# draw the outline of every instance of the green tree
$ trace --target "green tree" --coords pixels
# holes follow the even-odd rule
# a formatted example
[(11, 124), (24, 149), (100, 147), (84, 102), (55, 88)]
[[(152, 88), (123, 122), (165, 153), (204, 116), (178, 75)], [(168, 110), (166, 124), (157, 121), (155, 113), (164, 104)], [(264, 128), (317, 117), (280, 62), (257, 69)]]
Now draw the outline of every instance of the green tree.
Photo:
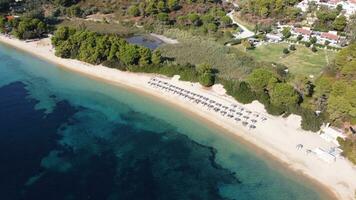
[(54, 4), (56, 4), (58, 6), (63, 6), (67, 7), (72, 5), (76, 3), (78, 1), (74, 0), (53, 0)]
[(135, 45), (131, 45), (128, 44), (121, 46), (119, 52), (118, 51), (119, 56), (118, 56), (120, 61), (121, 61), (126, 65), (134, 65), (138, 63), (140, 57), (138, 49), (139, 48)]
[(311, 47), (312, 52), (317, 52), (318, 51), (316, 47), (315, 46), (314, 44), (312, 48)]
[(343, 10), (343, 6), (340, 4), (338, 4), (336, 8), (336, 9), (339, 13)]
[(283, 51), (284, 54), (289, 54), (290, 53), (288, 49), (289, 48), (284, 48)]
[(249, 84), (243, 81), (240, 84), (239, 82), (237, 89), (235, 89), (235, 91), (234, 95), (235, 99), (242, 103), (246, 104), (251, 102), (256, 99), (256, 95), (255, 92), (252, 91)]
[(301, 114), (302, 117), (301, 126), (303, 129), (304, 130), (309, 130), (315, 132), (319, 131), (321, 126), (323, 122), (323, 118), (321, 116), (315, 115), (317, 114), (313, 111), (308, 109), (303, 109), (302, 113)]
[(299, 41), (303, 39), (303, 36), (302, 35), (298, 35), (297, 38), (298, 42)]
[(161, 51), (159, 50), (155, 50), (152, 55), (152, 63), (156, 65), (157, 65), (161, 64), (163, 59), (162, 58)]
[(139, 50), (140, 58), (139, 60), (139, 64), (140, 66), (144, 66), (150, 64), (151, 62), (152, 55), (151, 50), (145, 47), (140, 47)]
[(290, 108), (294, 107), (298, 104), (299, 100), (299, 96), (292, 86), (286, 83), (276, 83), (270, 94), (271, 99), (271, 103), (276, 106), (282, 106), (280, 107)]
[(128, 10), (128, 14), (135, 17), (140, 16), (140, 11), (137, 5), (134, 5), (130, 6)]
[(340, 145), (343, 150), (343, 155), (347, 157), (352, 163), (356, 164), (356, 141), (351, 138), (349, 138), (343, 139), (339, 137), (337, 139)]
[(338, 123), (340, 123), (346, 120), (356, 119), (356, 81), (352, 81), (351, 83), (341, 80), (333, 83), (332, 88), (332, 90), (328, 100), (328, 105), (327, 110), (329, 114), (329, 118), (334, 121)]
[(156, 2), (152, 1), (150, 2), (146, 5), (145, 12), (148, 15), (156, 14), (157, 13), (157, 9), (155, 5), (155, 3)]
[(83, 10), (79, 7), (81, 6), (75, 5), (72, 6), (68, 8), (67, 9), (67, 15), (71, 16), (72, 17), (81, 17), (83, 13)]
[(158, 20), (166, 24), (169, 22), (169, 17), (167, 13), (164, 13), (162, 12), (157, 15)]
[(211, 65), (206, 63), (201, 63), (203, 64), (198, 64), (196, 67), (196, 69), (199, 74), (212, 73), (213, 71), (213, 69)]
[(206, 24), (206, 27), (209, 32), (216, 32), (218, 29), (217, 25), (213, 23), (210, 23)]
[(165, 2), (161, 0), (161, 2), (160, 0), (157, 4), (157, 9), (162, 12), (166, 12), (167, 10), (166, 3)]
[(201, 26), (202, 24), (201, 20), (198, 14), (194, 13), (190, 13), (189, 15), (188, 13), (188, 19), (192, 25), (193, 24), (195, 26)]
[(0, 33), (4, 33), (5, 31), (5, 29), (7, 21), (5, 17), (0, 16)]
[(278, 81), (278, 80), (274, 73), (266, 69), (260, 68), (261, 69), (257, 69), (253, 70), (251, 74), (249, 74), (246, 80), (253, 90), (258, 92), (262, 92), (263, 90), (273, 88), (274, 86)]
[(282, 34), (285, 39), (286, 39), (290, 37), (291, 36), (291, 32), (289, 27), (285, 27), (284, 29), (283, 27)]
[(178, 10), (180, 8), (179, 1), (177, 0), (167, 0), (167, 5), (170, 10)]
[(206, 14), (202, 16), (201, 17), (202, 22), (205, 23), (214, 23), (215, 22), (215, 18), (212, 14), (208, 13), (209, 14)]
[(214, 79), (215, 79), (213, 74), (211, 73), (204, 73), (200, 75), (199, 78), (199, 83), (205, 87), (209, 87), (213, 85), (214, 85)]
[(317, 42), (317, 38), (315, 37), (310, 37), (309, 43), (310, 41), (311, 44), (315, 44)]
[(347, 24), (347, 20), (345, 16), (341, 15), (342, 16), (337, 17), (334, 21), (332, 25), (335, 30), (340, 31), (344, 31), (345, 28)]

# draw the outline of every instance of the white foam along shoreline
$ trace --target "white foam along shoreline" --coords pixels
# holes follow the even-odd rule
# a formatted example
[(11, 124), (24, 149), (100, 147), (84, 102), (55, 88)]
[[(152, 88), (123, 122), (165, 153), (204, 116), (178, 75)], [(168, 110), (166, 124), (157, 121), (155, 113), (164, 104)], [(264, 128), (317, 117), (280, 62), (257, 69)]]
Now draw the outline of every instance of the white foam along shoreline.
[[(250, 130), (241, 124), (222, 115), (186, 99), (180, 98), (168, 91), (166, 91), (148, 84), (156, 76), (152, 75), (124, 72), (102, 66), (97, 66), (71, 59), (63, 59), (55, 56), (49, 38), (44, 39), (32, 42), (27, 42), (0, 35), (0, 42), (4, 43), (27, 52), (65, 68), (88, 76), (136, 90), (153, 96), (184, 109), (218, 126), (249, 143), (263, 150), (284, 163), (291, 169), (296, 171), (314, 180), (320, 184), (326, 189), (331, 192), (339, 199), (346, 200), (353, 199), (356, 187), (356, 167), (345, 159), (338, 159), (332, 163), (327, 163), (314, 155), (306, 153), (305, 149), (325, 148), (329, 148), (334, 145), (324, 140), (315, 133), (304, 131), (300, 128), (300, 117), (293, 115), (286, 118), (272, 116), (267, 114), (262, 104), (255, 102), (243, 106), (244, 108), (267, 118), (266, 122), (259, 121), (255, 124), (256, 128)], [(236, 104), (242, 106), (231, 97), (227, 95), (221, 85), (215, 85), (210, 89), (206, 89), (195, 83), (186, 82), (180, 81), (174, 78), (170, 79), (159, 75), (158, 79), (180, 88), (190, 91), (226, 105)], [(296, 147), (299, 144), (303, 144), (303, 150), (297, 150)]]

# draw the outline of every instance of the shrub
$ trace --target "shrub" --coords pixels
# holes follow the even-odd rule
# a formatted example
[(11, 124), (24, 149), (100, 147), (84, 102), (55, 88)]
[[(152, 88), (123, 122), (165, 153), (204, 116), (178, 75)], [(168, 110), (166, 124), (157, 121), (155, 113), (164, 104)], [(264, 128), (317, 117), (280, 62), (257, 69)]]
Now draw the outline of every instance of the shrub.
[(293, 44), (289, 46), (289, 50), (294, 51), (296, 50), (295, 44), (294, 46)]
[(349, 159), (352, 163), (356, 164), (356, 142), (351, 139), (348, 138), (346, 139), (345, 140), (339, 137), (337, 139), (340, 145), (343, 152), (342, 154)]
[(309, 130), (315, 132), (319, 131), (321, 126), (323, 122), (323, 117), (321, 116), (315, 115), (317, 114), (313, 111), (308, 109), (303, 109), (301, 112), (302, 119), (301, 123), (301, 127), (305, 130)]
[(128, 14), (132, 16), (136, 17), (140, 15), (140, 11), (137, 5), (132, 5), (128, 10)]
[(312, 52), (317, 52), (317, 48), (314, 46), (311, 48)]
[(169, 22), (169, 15), (166, 13), (162, 12), (157, 15), (158, 20), (166, 24), (170, 23)]
[(311, 37), (309, 41), (311, 44), (315, 44), (317, 42), (317, 38), (315, 37)]
[(283, 51), (284, 54), (289, 54), (289, 52), (288, 48), (284, 48)]
[(251, 89), (248, 83), (244, 82), (240, 82), (237, 89), (235, 92), (234, 96), (236, 100), (240, 102), (245, 104), (250, 103), (257, 98), (255, 94)]
[(211, 73), (202, 73), (204, 74), (200, 75), (199, 79), (199, 83), (205, 87), (209, 87), (213, 85), (214, 85), (214, 75)]
[(303, 36), (302, 35), (298, 35), (297, 37), (297, 41), (299, 41), (303, 39)]
[(285, 109), (284, 108), (280, 106), (276, 106), (270, 103), (266, 104), (265, 103), (265, 108), (268, 113), (272, 115), (278, 116), (284, 113), (285, 111)]

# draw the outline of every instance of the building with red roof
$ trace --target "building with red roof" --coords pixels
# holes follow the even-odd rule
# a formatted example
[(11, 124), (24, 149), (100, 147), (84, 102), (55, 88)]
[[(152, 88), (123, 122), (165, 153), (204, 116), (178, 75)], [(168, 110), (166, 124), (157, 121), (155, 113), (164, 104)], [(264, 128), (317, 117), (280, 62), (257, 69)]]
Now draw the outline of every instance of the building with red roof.
[(329, 33), (325, 33), (325, 32), (321, 34), (321, 38), (327, 39), (330, 40), (338, 41), (339, 40), (339, 36), (335, 35), (337, 34)]
[(301, 28), (295, 28), (294, 31), (296, 34), (300, 34), (306, 36), (310, 36), (312, 32), (312, 31), (307, 29)]

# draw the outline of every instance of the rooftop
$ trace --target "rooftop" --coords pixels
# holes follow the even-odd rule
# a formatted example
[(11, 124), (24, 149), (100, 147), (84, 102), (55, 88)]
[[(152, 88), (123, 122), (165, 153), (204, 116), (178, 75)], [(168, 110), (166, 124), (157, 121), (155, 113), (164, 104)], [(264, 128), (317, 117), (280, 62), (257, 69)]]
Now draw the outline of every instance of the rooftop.
[(337, 40), (340, 38), (336, 35), (331, 33), (323, 33), (322, 32), (321, 37), (324, 38), (332, 40)]
[(312, 33), (311, 30), (306, 29), (302, 28), (295, 28), (294, 31), (298, 33), (300, 33), (304, 35), (310, 35)]

